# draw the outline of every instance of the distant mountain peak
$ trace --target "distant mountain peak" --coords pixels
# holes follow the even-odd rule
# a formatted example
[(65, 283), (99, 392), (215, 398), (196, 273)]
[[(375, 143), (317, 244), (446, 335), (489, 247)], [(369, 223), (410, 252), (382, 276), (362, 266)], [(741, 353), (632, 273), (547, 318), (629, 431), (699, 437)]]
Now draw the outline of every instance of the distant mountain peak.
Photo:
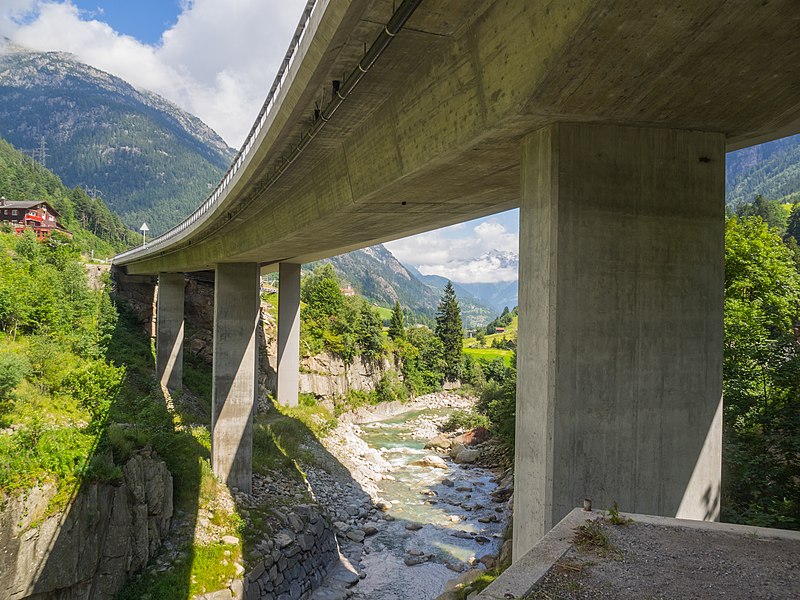
[(78, 61), (74, 55), (63, 52), (33, 52), (4, 40), (0, 60), (0, 135), (19, 149), (36, 152), (43, 139), (46, 145), (47, 164), (69, 187), (84, 186), (98, 189), (106, 202), (129, 226), (137, 228), (142, 221), (148, 221), (156, 235), (177, 223), (199, 205), (227, 168), (235, 152), (204, 122), (154, 93), (137, 89), (120, 78)]

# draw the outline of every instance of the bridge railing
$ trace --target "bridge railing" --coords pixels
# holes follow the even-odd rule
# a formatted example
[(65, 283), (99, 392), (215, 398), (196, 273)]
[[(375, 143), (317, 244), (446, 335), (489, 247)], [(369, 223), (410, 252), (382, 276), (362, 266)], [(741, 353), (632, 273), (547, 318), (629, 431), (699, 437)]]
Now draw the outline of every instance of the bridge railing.
[(114, 262), (150, 253), (162, 248), (205, 216), (217, 203), (255, 145), (255, 141), (267, 122), (268, 116), (276, 105), (276, 98), (285, 83), (292, 65), (299, 55), (297, 50), (303, 40), (312, 15), (318, 0), (308, 0), (280, 67), (267, 96), (245, 140), (228, 169), (214, 190), (196, 210), (183, 221), (163, 234), (155, 238), (145, 245), (123, 252), (115, 257)]

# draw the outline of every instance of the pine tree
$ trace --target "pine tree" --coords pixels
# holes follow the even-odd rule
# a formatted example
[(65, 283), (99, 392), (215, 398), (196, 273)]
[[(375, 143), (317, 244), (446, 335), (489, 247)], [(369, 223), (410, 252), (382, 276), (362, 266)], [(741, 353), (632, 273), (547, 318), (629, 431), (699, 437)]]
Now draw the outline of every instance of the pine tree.
[(445, 287), (442, 298), (438, 306), (436, 320), (436, 334), (442, 342), (444, 348), (445, 372), (445, 378), (450, 381), (455, 381), (460, 377), (463, 344), (462, 339), (462, 324), (461, 313), (452, 284), (449, 280)]
[(404, 321), (404, 316), (399, 301), (396, 300), (392, 314), (388, 334), (392, 340), (405, 339), (406, 335)]

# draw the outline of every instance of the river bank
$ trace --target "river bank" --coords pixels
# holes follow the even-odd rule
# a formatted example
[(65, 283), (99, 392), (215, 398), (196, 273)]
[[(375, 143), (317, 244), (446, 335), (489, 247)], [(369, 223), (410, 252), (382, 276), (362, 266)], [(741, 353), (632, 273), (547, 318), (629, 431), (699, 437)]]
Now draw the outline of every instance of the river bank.
[(325, 450), (347, 469), (347, 475), (309, 465), (306, 473), (314, 498), (330, 513), (342, 552), (361, 581), (355, 588), (322, 586), (312, 598), (323, 600), (347, 597), (376, 600), (433, 599), (445, 590), (445, 582), (465, 573), (468, 577), (494, 565), (504, 546), (503, 537), (511, 511), (511, 474), (506, 471), (475, 462), (487, 444), (474, 439), (469, 462), (456, 463), (457, 452), (449, 454), (424, 446), (439, 433), (439, 427), (454, 410), (473, 407), (475, 400), (450, 393), (438, 393), (421, 397), (410, 403), (391, 403), (359, 409), (339, 419), (337, 427), (322, 440)]

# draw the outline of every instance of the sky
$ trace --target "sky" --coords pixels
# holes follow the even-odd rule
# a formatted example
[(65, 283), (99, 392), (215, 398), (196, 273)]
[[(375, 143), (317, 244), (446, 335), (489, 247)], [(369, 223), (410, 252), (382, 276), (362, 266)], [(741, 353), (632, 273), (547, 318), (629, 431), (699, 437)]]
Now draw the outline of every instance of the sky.
[[(0, 0), (0, 36), (32, 50), (72, 52), (82, 62), (125, 79), (135, 87), (154, 91), (207, 123), (232, 147), (238, 148), (245, 138), (272, 83), (307, 0)], [(401, 262), (414, 265), (424, 274), (437, 274), (461, 282), (496, 282), (516, 280), (516, 269), (503, 268), (491, 251), (518, 253), (518, 214), (516, 210), (385, 244)]]

